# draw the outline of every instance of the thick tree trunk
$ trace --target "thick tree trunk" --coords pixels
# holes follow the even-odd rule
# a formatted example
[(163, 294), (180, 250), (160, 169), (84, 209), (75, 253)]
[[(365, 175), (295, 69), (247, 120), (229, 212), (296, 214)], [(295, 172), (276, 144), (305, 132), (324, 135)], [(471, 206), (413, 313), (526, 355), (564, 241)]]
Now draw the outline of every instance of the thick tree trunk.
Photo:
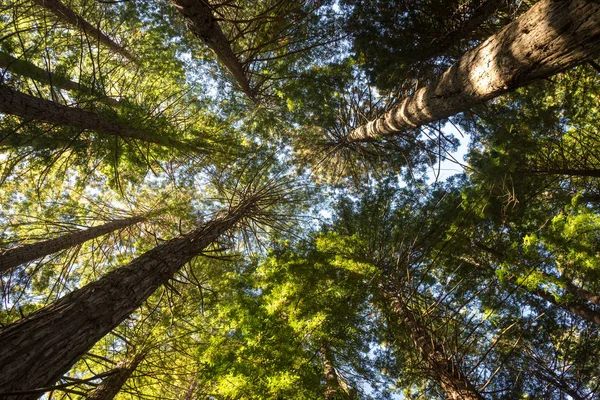
[[(74, 363), (100, 339), (118, 325), (142, 304), (154, 291), (167, 282), (176, 272), (237, 223), (243, 217), (252, 214), (255, 210), (254, 198), (250, 198), (226, 214), (221, 214), (192, 232), (164, 243), (145, 253), (128, 264), (109, 273), (100, 279), (77, 290), (21, 320), (0, 330), (0, 399), (12, 392), (26, 391), (51, 385), (67, 372)], [(10, 399), (31, 399), (37, 397), (30, 395), (11, 395)]]
[(227, 69), (233, 77), (242, 91), (253, 101), (257, 101), (255, 95), (251, 87), (248, 77), (244, 68), (236, 56), (231, 47), (228, 40), (221, 29), (216, 19), (208, 2), (201, 0), (171, 0), (174, 5), (181, 13), (184, 17), (188, 27), (194, 35), (206, 43), (215, 54), (217, 58)]
[(72, 81), (67, 78), (39, 67), (25, 60), (16, 58), (7, 53), (0, 51), (0, 67), (18, 75), (23, 76), (59, 89), (77, 92), (87, 95), (92, 95), (97, 97), (99, 101), (111, 106), (118, 106), (119, 102), (112, 98), (106, 96), (105, 94), (99, 93), (79, 83)]
[(592, 0), (541, 0), (519, 18), (463, 56), (443, 74), (438, 82), (417, 91), (414, 95), (404, 99), (401, 103), (378, 119), (357, 128), (348, 135), (347, 141), (369, 141), (388, 135), (392, 135), (466, 111), (473, 106), (535, 81), (552, 75), (583, 62), (600, 52), (600, 2)]
[(427, 364), (432, 375), (438, 380), (448, 399), (453, 400), (483, 400), (484, 398), (476, 389), (462, 371), (462, 369), (452, 358), (447, 356), (443, 348), (429, 333), (422, 325), (419, 320), (406, 304), (401, 294), (396, 290), (393, 292), (384, 290), (383, 296), (388, 301), (393, 313), (404, 321), (408, 327), (411, 333), (413, 341), (417, 349)]
[(101, 43), (113, 51), (134, 62), (137, 62), (135, 58), (126, 50), (120, 45), (115, 42), (104, 33), (67, 7), (58, 0), (32, 0), (37, 4), (53, 13), (62, 21), (74, 27), (87, 35), (96, 39)]
[(90, 240), (144, 221), (147, 218), (143, 216), (136, 216), (112, 221), (105, 224), (69, 233), (56, 238), (8, 249), (0, 252), (0, 273), (14, 267), (54, 253), (66, 249), (82, 244)]
[(100, 115), (80, 109), (67, 106), (16, 91), (0, 83), (0, 112), (18, 116), (26, 119), (51, 123), (57, 125), (64, 125), (114, 135), (119, 137), (139, 140), (143, 142), (161, 145), (188, 152), (194, 151), (194, 147), (183, 142), (157, 137), (152, 137), (137, 129), (115, 121), (111, 121)]
[(127, 360), (119, 363), (113, 370), (113, 373), (104, 379), (101, 384), (92, 391), (86, 396), (86, 400), (112, 400), (119, 392), (125, 383), (131, 376), (141, 362), (142, 362), (146, 355), (145, 353), (140, 353), (131, 360)]

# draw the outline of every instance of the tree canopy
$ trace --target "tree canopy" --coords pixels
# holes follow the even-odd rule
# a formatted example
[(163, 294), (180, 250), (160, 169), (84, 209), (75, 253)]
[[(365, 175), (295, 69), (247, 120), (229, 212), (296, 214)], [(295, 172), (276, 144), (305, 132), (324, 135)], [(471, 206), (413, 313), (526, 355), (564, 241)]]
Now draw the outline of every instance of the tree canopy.
[(600, 65), (600, 5), (595, 0), (376, 0), (169, 0), (18, 0), (0, 3), (0, 398), (14, 400), (42, 398), (55, 399), (590, 399), (600, 397)]

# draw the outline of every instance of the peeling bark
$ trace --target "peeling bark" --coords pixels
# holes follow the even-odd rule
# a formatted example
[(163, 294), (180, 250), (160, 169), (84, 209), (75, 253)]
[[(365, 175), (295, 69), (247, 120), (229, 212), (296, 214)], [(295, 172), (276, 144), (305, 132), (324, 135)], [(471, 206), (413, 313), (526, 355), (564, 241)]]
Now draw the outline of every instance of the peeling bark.
[(62, 21), (74, 27), (89, 36), (94, 38), (117, 54), (119, 54), (133, 62), (137, 62), (135, 58), (126, 50), (120, 45), (115, 42), (100, 30), (78, 15), (59, 1), (60, 0), (32, 0), (37, 4), (53, 13)]
[[(221, 214), (192, 232), (157, 246), (124, 266), (109, 273), (100, 279), (72, 292), (59, 300), (0, 330), (0, 397), (6, 396), (6, 392), (24, 391), (50, 386), (69, 370), (72, 365), (100, 339), (111, 331), (133, 312), (158, 288), (169, 281), (176, 272), (237, 223), (242, 218), (255, 212), (254, 198), (250, 198), (226, 214)], [(10, 396), (11, 400), (34, 399), (35, 395)]]
[(207, 44), (217, 57), (218, 61), (224, 65), (236, 81), (239, 87), (251, 100), (256, 102), (256, 98), (251, 86), (245, 70), (233, 51), (228, 40), (221, 29), (215, 17), (209, 4), (202, 0), (171, 0), (174, 5), (184, 17), (188, 27), (193, 34)]
[(56, 252), (76, 246), (93, 239), (104, 235), (136, 224), (145, 220), (145, 216), (136, 216), (112, 221), (105, 224), (89, 228), (66, 234), (56, 238), (8, 249), (0, 252), (0, 273), (8, 270), (14, 267), (34, 260)]
[(592, 0), (541, 0), (519, 18), (475, 48), (464, 55), (442, 75), (438, 82), (416, 91), (414, 95), (406, 98), (397, 106), (379, 118), (353, 130), (347, 137), (348, 142), (372, 141), (384, 136), (397, 134), (469, 109), (473, 106), (540, 79), (545, 78), (586, 61), (600, 52), (600, 3)]

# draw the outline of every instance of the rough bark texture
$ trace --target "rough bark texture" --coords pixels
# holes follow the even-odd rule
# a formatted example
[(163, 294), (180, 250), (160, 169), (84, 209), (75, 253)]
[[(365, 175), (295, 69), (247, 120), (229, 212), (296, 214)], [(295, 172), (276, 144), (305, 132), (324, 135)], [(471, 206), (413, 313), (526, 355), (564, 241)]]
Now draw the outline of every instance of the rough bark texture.
[(56, 238), (8, 249), (4, 251), (0, 252), (0, 272), (2, 272), (19, 265), (45, 256), (53, 253), (79, 245), (87, 241), (141, 222), (146, 218), (142, 216), (138, 216), (112, 221), (105, 224), (66, 234)]
[(210, 5), (206, 2), (202, 0), (171, 0), (174, 5), (184, 17), (188, 27), (194, 35), (206, 43), (215, 54), (217, 58), (227, 69), (233, 77), (242, 91), (252, 100), (256, 101), (255, 97), (245, 70), (233, 51), (228, 40), (224, 34), (212, 12)]
[(0, 67), (14, 73), (60, 89), (77, 92), (89, 95), (97, 96), (99, 101), (111, 106), (118, 106), (119, 102), (113, 98), (107, 97), (104, 93), (99, 93), (81, 84), (62, 76), (46, 70), (35, 65), (25, 60), (16, 58), (7, 53), (0, 51)]
[(128, 265), (115, 270), (100, 279), (77, 290), (23, 319), (0, 330), (0, 398), (15, 399), (34, 399), (36, 395), (7, 395), (7, 392), (15, 392), (50, 386), (69, 370), (72, 365), (101, 338), (107, 334), (143, 303), (153, 292), (166, 282), (182, 267), (233, 226), (244, 216), (252, 212), (253, 203), (248, 201), (228, 213), (215, 218), (196, 230), (158, 246), (132, 261)]
[(67, 7), (58, 0), (32, 0), (37, 4), (55, 14), (59, 19), (68, 24), (73, 26), (87, 35), (96, 39), (101, 43), (115, 52), (134, 62), (136, 62), (135, 58), (125, 49), (111, 39), (104, 33)]
[(98, 386), (86, 396), (86, 400), (111, 400), (118, 394), (122, 387), (143, 360), (146, 354), (144, 353), (140, 353), (131, 360), (128, 360), (121, 362), (113, 369), (113, 373), (103, 380), (101, 384)]
[(419, 89), (414, 95), (404, 99), (401, 103), (378, 119), (370, 122), (352, 131), (348, 136), (348, 141), (368, 141), (387, 135), (391, 135), (451, 116), (475, 105), (532, 82), (552, 75), (583, 62), (600, 52), (600, 3), (592, 0), (542, 0), (515, 21), (506, 26), (503, 30), (463, 56), (443, 74), (439, 81), (427, 87)]
[(429, 333), (410, 309), (406, 305), (402, 296), (396, 289), (384, 290), (384, 298), (388, 301), (393, 313), (402, 319), (408, 327), (411, 333), (413, 341), (417, 349), (427, 364), (434, 378), (438, 380), (448, 399), (453, 400), (484, 400), (484, 398), (475, 388), (464, 374), (460, 366), (452, 358), (447, 356), (443, 348)]
[(148, 143), (152, 143), (186, 151), (193, 151), (193, 147), (185, 143), (165, 138), (152, 137), (139, 130), (116, 121), (111, 121), (100, 115), (77, 108), (70, 107), (16, 91), (0, 83), (0, 112), (18, 116), (26, 119), (47, 122), (57, 125), (65, 125), (77, 128), (95, 131), (101, 133), (106, 133), (124, 138), (136, 139)]

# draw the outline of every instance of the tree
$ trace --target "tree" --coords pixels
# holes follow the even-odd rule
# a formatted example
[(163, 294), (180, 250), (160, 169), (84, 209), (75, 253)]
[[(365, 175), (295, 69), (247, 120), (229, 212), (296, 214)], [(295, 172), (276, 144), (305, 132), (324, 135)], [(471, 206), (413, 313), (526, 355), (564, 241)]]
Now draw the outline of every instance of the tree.
[(497, 34), (492, 36), (479, 46), (464, 55), (444, 73), (438, 81), (417, 91), (411, 96), (404, 99), (390, 111), (379, 118), (357, 128), (348, 135), (348, 141), (363, 141), (376, 140), (382, 136), (399, 134), (406, 130), (445, 118), (466, 110), (477, 104), (491, 99), (516, 88), (550, 76), (581, 63), (599, 52), (598, 33), (600, 26), (598, 4), (592, 1), (582, 0), (575, 1), (543, 0)]
[(111, 39), (105, 34), (65, 5), (59, 0), (35, 0), (35, 3), (55, 14), (59, 19), (72, 26), (93, 38), (109, 48), (114, 52), (134, 62), (137, 60), (125, 49)]
[[(49, 386), (70, 368), (72, 364), (100, 339), (121, 322), (138, 307), (160, 286), (166, 283), (184, 265), (245, 218), (257, 220), (282, 199), (269, 191), (266, 186), (256, 192), (246, 191), (239, 202), (191, 232), (160, 245), (140, 256), (127, 265), (108, 274), (99, 280), (77, 290), (22, 320), (3, 328), (0, 332), (4, 346), (0, 357), (5, 368), (0, 376), (0, 383), (5, 390), (2, 395), (16, 392), (17, 398), (33, 398), (26, 394), (20, 397), (18, 392)], [(58, 323), (61, 327), (60, 331), (55, 330)]]
[(0, 272), (4, 272), (14, 267), (34, 260), (61, 250), (67, 249), (78, 245), (111, 232), (119, 230), (146, 220), (147, 216), (136, 216), (112, 221), (101, 225), (92, 227), (63, 235), (59, 237), (35, 243), (22, 245), (17, 247), (6, 249), (0, 255)]
[(109, 120), (103, 116), (81, 109), (67, 106), (16, 91), (5, 85), (0, 84), (0, 93), (3, 97), (0, 101), (0, 112), (16, 115), (26, 119), (46, 122), (58, 125), (66, 125), (82, 129), (90, 130), (129, 139), (139, 140), (143, 142), (169, 147), (187, 152), (194, 149), (194, 145), (166, 137), (154, 136), (121, 122)]

